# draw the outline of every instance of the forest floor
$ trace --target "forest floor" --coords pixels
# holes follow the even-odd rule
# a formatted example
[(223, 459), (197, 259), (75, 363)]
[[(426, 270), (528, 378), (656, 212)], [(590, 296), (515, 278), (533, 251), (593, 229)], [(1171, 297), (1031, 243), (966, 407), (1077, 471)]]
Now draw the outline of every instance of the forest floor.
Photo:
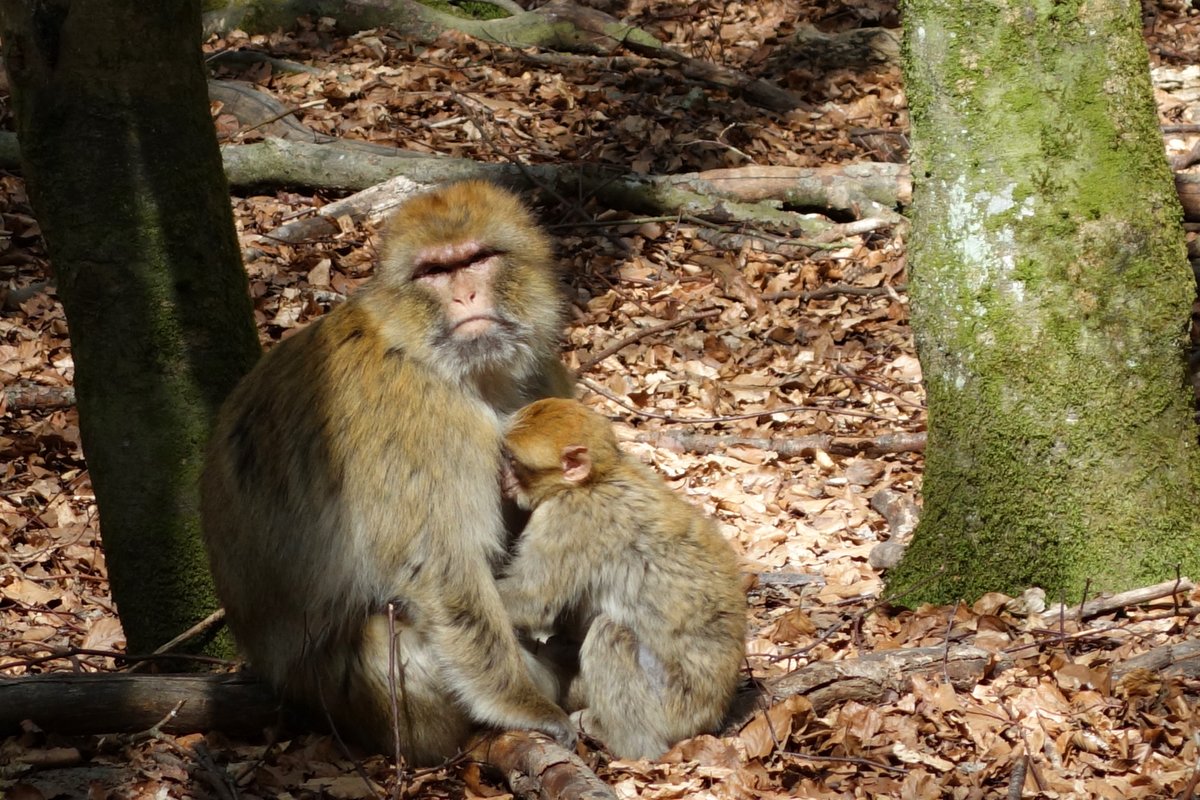
[[(696, 221), (634, 218), (576, 198), (541, 198), (537, 211), (557, 240), (574, 301), (563, 357), (581, 375), (583, 401), (616, 420), (627, 446), (718, 521), (744, 559), (753, 619), (746, 669), (761, 680), (814, 663), (918, 646), (976, 644), (1005, 664), (972, 687), (957, 690), (933, 674), (875, 698), (846, 700), (817, 712), (803, 700), (784, 701), (739, 732), (683, 742), (659, 762), (613, 760), (593, 751), (587, 758), (621, 798), (808, 798), (1179, 797), (1195, 789), (1200, 753), (1199, 685), (1193, 677), (1144, 670), (1115, 677), (1116, 667), (1135, 655), (1193, 638), (1200, 591), (1049, 628), (1023, 603), (992, 595), (971, 606), (904, 610), (883, 602), (884, 582), (867, 557), (896, 533), (870, 501), (882, 491), (916, 502), (923, 468), (919, 448), (877, 456), (840, 454), (832, 445), (786, 454), (787, 442), (819, 433), (844, 444), (925, 430), (924, 397), (908, 319), (903, 232), (886, 228), (786, 256), (768, 249), (713, 247)], [(453, 34), (420, 48), (379, 30), (341, 38), (320, 20), (298, 33), (212, 40), (208, 48), (254, 51), (318, 68), (289, 74), (264, 62), (218, 72), (273, 93), (315, 131), (426, 152), (500, 162), (596, 163), (660, 175), (750, 165), (814, 166), (907, 158), (907, 113), (897, 65), (819, 66), (789, 54), (786, 42), (801, 22), (832, 31), (898, 23), (892, 2), (635, 0), (614, 10), (684, 53), (770, 78), (801, 95), (810, 107), (785, 115), (768, 112), (652, 64), (632, 69), (592, 58), (543, 59)], [(124, 641), (108, 590), (95, 506), (74, 409), (9, 399), (0, 420), (0, 676), (118, 669)], [(401, 782), (385, 757), (353, 758), (329, 736), (305, 735), (274, 743), (233, 741), (219, 734), (98, 739), (50, 736), (33, 728), (0, 742), (0, 795), (14, 798), (391, 797)], [(374, 230), (348, 224), (338, 237), (295, 245), (271, 244), (259, 236), (335, 198), (292, 190), (233, 198), (240, 234), (255, 254), (248, 266), (261, 336), (267, 345), (319, 315), (370, 276), (379, 243)], [(51, 286), (8, 303), (0, 319), (0, 378), (6, 386), (69, 387), (74, 367), (62, 309)], [(0, 173), (0, 280), (17, 292), (50, 279), (48, 262), (19, 176)], [(1200, 15), (1165, 2), (1145, 6), (1152, 66), (1180, 70), (1200, 63)], [(504, 797), (506, 785), (472, 765), (457, 764), (405, 779), (411, 797)], [(1200, 123), (1200, 92), (1161, 82), (1156, 92), (1163, 124)], [(224, 141), (253, 141), (256, 134), (213, 108)], [(1169, 153), (1188, 152), (1200, 133), (1167, 134)]]

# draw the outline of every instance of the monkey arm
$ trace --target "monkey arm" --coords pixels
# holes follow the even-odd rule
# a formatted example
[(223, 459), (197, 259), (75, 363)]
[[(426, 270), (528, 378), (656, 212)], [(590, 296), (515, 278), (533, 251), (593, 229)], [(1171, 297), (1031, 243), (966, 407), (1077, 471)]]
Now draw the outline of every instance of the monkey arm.
[(515, 557), (497, 584), (503, 606), (513, 626), (521, 630), (543, 631), (550, 629), (563, 611), (575, 606), (584, 599), (592, 579), (610, 552), (603, 536), (571, 530), (574, 516), (562, 501), (549, 500), (535, 510), (519, 540)]
[(507, 613), (511, 625), (518, 630), (531, 631), (544, 631), (550, 629), (555, 620), (568, 605), (549, 586), (528, 583), (530, 579), (521, 575), (508, 575), (497, 582), (502, 604)]
[[(450, 686), (478, 721), (498, 727), (529, 728), (545, 732), (567, 746), (573, 745), (575, 733), (566, 714), (540, 692), (533, 680), (490, 573), (483, 561), (476, 559), (454, 564), (457, 579), (437, 587), (428, 584), (424, 592), (427, 602), (421, 614), (424, 629)], [(428, 599), (437, 597), (437, 602), (431, 604)]]

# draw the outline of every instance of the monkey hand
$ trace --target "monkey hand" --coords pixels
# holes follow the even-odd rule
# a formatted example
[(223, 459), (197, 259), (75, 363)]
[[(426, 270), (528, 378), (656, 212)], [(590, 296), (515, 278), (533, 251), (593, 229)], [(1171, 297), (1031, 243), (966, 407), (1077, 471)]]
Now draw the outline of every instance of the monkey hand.
[(574, 754), (578, 737), (577, 729), (573, 721), (563, 712), (561, 719), (538, 725), (534, 728), (546, 734), (554, 739), (567, 750)]

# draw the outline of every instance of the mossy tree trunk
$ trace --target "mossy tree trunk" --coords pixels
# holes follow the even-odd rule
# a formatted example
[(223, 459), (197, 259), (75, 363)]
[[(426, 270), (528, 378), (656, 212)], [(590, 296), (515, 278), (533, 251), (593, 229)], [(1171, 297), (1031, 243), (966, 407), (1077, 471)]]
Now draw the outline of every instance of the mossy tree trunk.
[(39, 3), (7, 3), (0, 7), (0, 31), (10, 80), (28, 190), (45, 237), (70, 329), (82, 439), (98, 503), (111, 585), (131, 652), (147, 652), (188, 628), (216, 607), (199, 533), (197, 480), (210, 421), (223, 397), (259, 354), (215, 132), (210, 117), (201, 51), (199, 3), (101, 2), (97, 0), (53, 0)]
[(912, 114), (914, 197), (910, 255), (912, 314), (928, 394), (929, 429), (923, 515), (908, 552), (888, 582), (907, 602), (969, 600), (988, 590), (1018, 592), (1033, 584), (1076, 601), (1086, 585), (1096, 592), (1170, 579), (1178, 566), (1193, 578), (1200, 575), (1200, 455), (1185, 372), (1185, 330), (1196, 288), (1184, 257), (1179, 211), (1155, 116), (1138, 3), (1133, 0), (1065, 0), (1055, 3), (908, 0), (904, 7), (906, 85)]

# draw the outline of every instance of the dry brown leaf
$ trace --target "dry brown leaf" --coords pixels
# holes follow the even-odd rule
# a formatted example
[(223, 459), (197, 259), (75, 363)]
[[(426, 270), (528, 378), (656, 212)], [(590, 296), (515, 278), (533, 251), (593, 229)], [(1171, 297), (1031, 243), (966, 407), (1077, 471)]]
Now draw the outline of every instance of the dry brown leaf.
[(108, 650), (116, 650), (124, 645), (125, 637), (119, 620), (115, 617), (100, 617), (93, 622), (89, 628), (82, 645), (85, 649)]
[(729, 741), (709, 735), (701, 735), (683, 741), (676, 745), (658, 760), (664, 763), (694, 762), (702, 766), (713, 767), (734, 770), (741, 766), (742, 758), (737, 749)]
[(772, 752), (778, 747), (785, 746), (791, 734), (799, 732), (807, 726), (813, 715), (812, 704), (802, 696), (794, 695), (770, 707), (764, 712), (760, 712), (739, 731), (738, 737), (742, 743), (749, 759), (761, 758)]
[(382, 787), (372, 782), (366, 782), (360, 776), (353, 774), (336, 776), (316, 778), (304, 781), (302, 787), (306, 790), (337, 800), (375, 800), (384, 794)]
[(17, 577), (0, 589), (0, 594), (9, 599), (28, 606), (36, 606), (45, 605), (53, 601), (58, 597), (56, 592), (37, 583), (21, 577)]

